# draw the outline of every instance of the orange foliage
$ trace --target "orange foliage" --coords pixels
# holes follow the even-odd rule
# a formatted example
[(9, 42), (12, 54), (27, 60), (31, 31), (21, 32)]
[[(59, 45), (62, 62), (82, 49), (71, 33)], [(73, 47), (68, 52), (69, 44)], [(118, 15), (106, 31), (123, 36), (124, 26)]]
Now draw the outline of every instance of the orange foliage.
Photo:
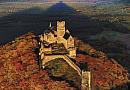
[[(36, 62), (37, 57), (33, 50), (37, 45), (37, 40), (33, 37), (35, 37), (34, 34), (30, 33), (23, 35), (15, 39), (17, 40), (10, 42), (7, 44), (0, 47), (0, 83), (0, 89), (5, 90), (46, 90), (51, 90), (52, 87), (59, 88), (61, 88), (57, 90), (73, 90), (75, 89), (71, 87), (70, 88), (68, 84), (64, 82), (65, 83), (59, 82), (61, 81), (56, 82), (50, 79), (48, 75), (48, 72), (44, 70), (40, 70), (39, 72), (39, 67)], [(52, 86), (56, 84), (58, 86)], [(51, 88), (50, 86), (51, 84)]]
[(112, 86), (117, 85), (121, 85), (127, 82), (128, 82), (128, 71), (124, 69), (121, 65), (118, 64), (113, 62), (114, 61), (101, 59), (91, 57), (87, 55), (85, 55), (79, 54), (76, 58), (77, 61), (79, 62), (83, 61), (87, 63), (88, 65), (89, 70), (91, 70), (93, 77), (92, 75), (93, 79), (92, 78), (93, 82), (93, 85), (96, 86), (100, 87), (101, 88), (106, 88), (106, 87), (110, 89)]

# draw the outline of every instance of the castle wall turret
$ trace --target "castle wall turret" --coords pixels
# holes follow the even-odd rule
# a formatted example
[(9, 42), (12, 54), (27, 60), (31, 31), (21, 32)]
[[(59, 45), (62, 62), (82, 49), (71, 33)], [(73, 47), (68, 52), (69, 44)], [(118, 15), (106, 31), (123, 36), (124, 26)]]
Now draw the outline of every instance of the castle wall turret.
[(82, 77), (81, 90), (91, 90), (91, 72), (89, 71), (82, 71)]

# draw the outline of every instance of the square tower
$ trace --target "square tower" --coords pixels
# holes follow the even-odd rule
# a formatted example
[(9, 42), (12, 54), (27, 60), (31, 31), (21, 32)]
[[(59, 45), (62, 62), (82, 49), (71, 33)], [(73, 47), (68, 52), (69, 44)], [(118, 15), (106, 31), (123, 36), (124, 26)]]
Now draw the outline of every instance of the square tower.
[(65, 21), (57, 21), (57, 36), (59, 37), (63, 37), (65, 33)]
[(92, 90), (91, 87), (91, 72), (89, 71), (82, 71), (82, 79), (81, 86), (81, 90)]

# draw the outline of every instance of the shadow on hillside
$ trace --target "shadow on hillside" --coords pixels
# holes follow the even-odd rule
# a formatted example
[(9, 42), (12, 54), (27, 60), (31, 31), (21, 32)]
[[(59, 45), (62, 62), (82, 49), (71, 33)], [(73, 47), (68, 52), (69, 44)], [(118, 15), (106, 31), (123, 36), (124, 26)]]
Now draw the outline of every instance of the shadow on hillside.
[(124, 33), (128, 33), (129, 32), (125, 29), (121, 31), (118, 29), (112, 24), (107, 22), (103, 22), (95, 21), (90, 18), (86, 16), (81, 14), (74, 9), (68, 6), (67, 4), (60, 2), (61, 3), (56, 3), (56, 4), (50, 7), (46, 10), (44, 10), (38, 7), (35, 7), (19, 11), (6, 16), (0, 18), (0, 44), (5, 43), (12, 40), (16, 37), (20, 35), (31, 31), (37, 34), (43, 33), (44, 30), (48, 28), (49, 24), (49, 22), (52, 22), (54, 25), (57, 20), (65, 20), (67, 24), (67, 26), (71, 32), (73, 36), (79, 37), (78, 38), (86, 41), (90, 35), (94, 35), (99, 34), (103, 31), (104, 31), (104, 28), (102, 27), (111, 27), (113, 31), (114, 30), (119, 30), (119, 31)]
[[(37, 35), (43, 33), (48, 27), (50, 22), (52, 22), (53, 25), (56, 25), (56, 21), (59, 20), (65, 20), (67, 28), (68, 28), (73, 36), (77, 37), (82, 40), (86, 42), (86, 41), (88, 42), (97, 49), (105, 51), (107, 53), (113, 52), (114, 49), (115, 52), (115, 48), (118, 52), (119, 51), (117, 47), (119, 47), (118, 44), (114, 44), (114, 42), (111, 46), (111, 42), (106, 42), (105, 39), (101, 40), (91, 40), (89, 37), (93, 35), (101, 34), (104, 31), (108, 31), (108, 30), (104, 28), (110, 28), (109, 30), (127, 34), (130, 33), (130, 31), (121, 25), (119, 25), (120, 27), (121, 28), (117, 27), (116, 26), (114, 23), (107, 22), (103, 22), (91, 19), (91, 17), (89, 17), (80, 13), (76, 10), (74, 8), (70, 7), (66, 4), (62, 2), (58, 2), (60, 3), (57, 3), (48, 8), (49, 9), (43, 10), (42, 8), (38, 7), (34, 7), (16, 12), (6, 16), (0, 18), (0, 44), (3, 44), (15, 39), (15, 37), (17, 37), (22, 34), (29, 32), (33, 32)], [(119, 48), (123, 48), (124, 50), (124, 46)], [(113, 46), (115, 47), (111, 47), (112, 46)], [(113, 48), (111, 49), (109, 48)]]

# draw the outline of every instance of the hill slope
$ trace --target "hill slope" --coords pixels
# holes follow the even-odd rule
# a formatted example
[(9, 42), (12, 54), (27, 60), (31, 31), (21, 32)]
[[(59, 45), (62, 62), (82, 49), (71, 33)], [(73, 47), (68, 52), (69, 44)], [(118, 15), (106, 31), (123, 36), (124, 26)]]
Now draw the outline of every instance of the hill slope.
[[(76, 60), (80, 67), (81, 66), (83, 68), (87, 68), (82, 65), (87, 64), (88, 70), (90, 70), (92, 74), (92, 82), (94, 89), (99, 90), (109, 90), (113, 88), (117, 88), (115, 89), (114, 90), (129, 90), (128, 87), (127, 83), (129, 82), (128, 76), (129, 78), (128, 70), (126, 69), (117, 62), (116, 61), (116, 60), (112, 58), (108, 58), (107, 54), (106, 54), (103, 52), (97, 50), (87, 43), (85, 43), (80, 40), (76, 40), (76, 44), (78, 47), (79, 51), (83, 53), (82, 55), (81, 53), (77, 55)], [(118, 87), (119, 87), (121, 88), (118, 89)]]
[(37, 57), (33, 49), (37, 46), (37, 42), (35, 38), (34, 34), (30, 33), (23, 35), (20, 37), (15, 39), (15, 41), (13, 41), (5, 45), (0, 47), (0, 89), (5, 90), (20, 90), (18, 89), (27, 90), (51, 90), (55, 88), (57, 89), (55, 90), (74, 90), (74, 88), (69, 87), (69, 85), (63, 81), (54, 81), (49, 78), (48, 73), (47, 71), (43, 70), (39, 70), (39, 66), (38, 66), (36, 61)]
[[(6, 44), (2, 46), (0, 46), (0, 88), (2, 89), (11, 90), (15, 90), (19, 89), (26, 90), (30, 89), (35, 90), (75, 90), (77, 88), (72, 87), (65, 81), (58, 81), (52, 80), (48, 72), (48, 70), (40, 70), (38, 63), (37, 56), (35, 52), (34, 52), (37, 45), (38, 44), (34, 34), (32, 33), (28, 33), (17, 38), (13, 41)], [(92, 71), (92, 79), (93, 87), (99, 89), (103, 90), (108, 89), (126, 84), (128, 81), (128, 71), (125, 69), (119, 64), (113, 60), (110, 60), (108, 59), (106, 54), (102, 52), (98, 51), (89, 45), (87, 44), (77, 42), (77, 45), (81, 45), (77, 47), (79, 47), (79, 50), (87, 52), (89, 54), (78, 54), (77, 58), (76, 59), (77, 65), (79, 65), (79, 67), (83, 67), (85, 63), (86, 64), (85, 67), (86, 69), (88, 65), (88, 69)], [(60, 68), (64, 68), (62, 64), (64, 64), (64, 62), (60, 62), (61, 66), (60, 64), (61, 67), (57, 69), (58, 71), (58, 75), (62, 75), (64, 74), (62, 70), (60, 70)], [(72, 79), (77, 75), (73, 75), (75, 76), (71, 79), (71, 77), (69, 77), (70, 80), (74, 80)], [(71, 70), (70, 72), (70, 76), (72, 74)], [(50, 63), (51, 64), (52, 63), (53, 66), (53, 62)]]

